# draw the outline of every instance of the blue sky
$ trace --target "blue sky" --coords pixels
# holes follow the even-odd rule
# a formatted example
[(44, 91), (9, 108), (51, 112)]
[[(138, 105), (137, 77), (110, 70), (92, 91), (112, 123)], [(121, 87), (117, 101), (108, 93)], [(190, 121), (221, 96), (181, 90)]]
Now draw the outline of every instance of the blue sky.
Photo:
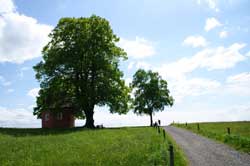
[[(20, 0), (0, 0), (0, 123), (0, 127), (40, 127), (40, 122), (32, 114), (32, 108), (35, 104), (35, 97), (39, 88), (39, 84), (36, 80), (32, 67), (41, 60), (41, 49), (49, 40), (47, 36), (61, 17), (88, 17), (95, 14), (105, 18), (109, 21), (115, 34), (120, 37), (119, 46), (125, 49), (128, 54), (128, 60), (120, 64), (124, 74), (124, 78), (128, 84), (137, 68), (151, 69), (160, 73), (163, 78), (167, 80), (172, 94), (175, 99), (175, 105), (171, 108), (166, 108), (164, 112), (155, 114), (155, 119), (161, 119), (164, 125), (174, 121), (184, 122), (209, 121), (250, 120), (250, 13), (248, 9), (250, 5), (249, 0), (178, 0), (174, 1), (152, 0), (125, 1), (111, 0), (104, 1), (92, 0), (83, 1), (77, 0), (72, 1), (68, 0), (38, 0), (34, 1)], [(95, 124), (103, 124), (107, 126), (139, 125), (146, 125), (150, 122), (148, 116), (137, 116), (131, 112), (126, 115), (109, 114), (106, 107), (99, 108), (95, 107)], [(84, 121), (77, 121), (77, 125), (82, 125)]]

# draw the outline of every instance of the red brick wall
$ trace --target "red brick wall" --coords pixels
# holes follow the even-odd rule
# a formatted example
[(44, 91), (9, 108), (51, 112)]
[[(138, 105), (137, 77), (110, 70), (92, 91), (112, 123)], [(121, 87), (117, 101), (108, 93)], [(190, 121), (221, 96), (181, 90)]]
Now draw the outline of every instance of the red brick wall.
[[(48, 111), (46, 111), (42, 113), (42, 128), (70, 128), (74, 127), (75, 123), (75, 121), (74, 116), (69, 112), (71, 111), (63, 111), (62, 114), (62, 118), (60, 121), (57, 117), (57, 115), (58, 114), (54, 113)], [(48, 114), (47, 117), (48, 115), (47, 121), (45, 115)]]

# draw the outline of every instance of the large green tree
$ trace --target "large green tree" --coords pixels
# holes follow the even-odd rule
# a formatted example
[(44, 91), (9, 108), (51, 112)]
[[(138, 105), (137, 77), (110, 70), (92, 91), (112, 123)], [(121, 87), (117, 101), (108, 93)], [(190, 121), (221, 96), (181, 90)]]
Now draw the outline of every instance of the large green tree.
[(167, 81), (161, 78), (161, 76), (156, 72), (152, 72), (151, 70), (147, 71), (143, 70), (144, 69), (140, 69), (134, 74), (133, 78), (133, 82), (132, 80), (131, 86), (134, 90), (134, 98), (133, 102), (134, 112), (140, 114), (146, 114), (150, 116), (150, 126), (154, 125), (153, 124), (153, 117), (154, 112), (160, 111), (164, 111), (164, 106), (172, 106), (174, 102), (174, 100), (172, 96), (170, 96), (170, 92), (167, 85)]
[(80, 117), (86, 117), (86, 122), (85, 126), (89, 128), (94, 128), (94, 121), (93, 117), (94, 113), (94, 107), (106, 105), (109, 106), (111, 113), (127, 113), (129, 107), (128, 105), (130, 88), (125, 85), (125, 81), (122, 79), (123, 74), (119, 67), (120, 60), (127, 60), (126, 52), (115, 44), (120, 40), (113, 32), (108, 21), (106, 19), (93, 15), (88, 18), (62, 18), (57, 25), (49, 35), (50, 39), (49, 43), (42, 50), (43, 60), (33, 67), (36, 72), (36, 77), (40, 82), (41, 89), (37, 101), (37, 106), (34, 110), (34, 114), (39, 117), (43, 111), (53, 108), (52, 110), (59, 111), (61, 103), (68, 102), (74, 107), (75, 116)]

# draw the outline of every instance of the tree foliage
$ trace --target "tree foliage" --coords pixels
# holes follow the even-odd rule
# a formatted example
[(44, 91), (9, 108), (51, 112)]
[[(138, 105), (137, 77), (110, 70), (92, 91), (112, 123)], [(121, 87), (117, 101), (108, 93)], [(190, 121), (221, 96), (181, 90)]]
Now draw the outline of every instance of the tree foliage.
[(165, 106), (172, 106), (174, 102), (174, 100), (172, 96), (170, 96), (170, 91), (168, 90), (168, 86), (167, 81), (163, 80), (160, 75), (156, 72), (152, 72), (151, 70), (147, 71), (143, 70), (144, 69), (140, 69), (134, 74), (133, 79), (131, 86), (134, 90), (134, 100), (133, 102), (134, 112), (140, 114), (145, 114), (150, 115), (150, 123), (151, 127), (153, 125), (153, 121), (152, 116), (154, 112), (163, 111)]
[(86, 127), (94, 128), (94, 123), (93, 116), (94, 112), (94, 108), (96, 105), (101, 106), (105, 105), (109, 106), (111, 113), (126, 113), (128, 109), (129, 94), (130, 90), (125, 84), (125, 82), (122, 78), (123, 74), (119, 67), (120, 60), (127, 60), (126, 52), (115, 44), (120, 40), (113, 32), (107, 20), (98, 16), (93, 15), (88, 18), (62, 18), (57, 25), (49, 35), (51, 39), (48, 44), (44, 47), (42, 52), (43, 56), (43, 60), (37, 64), (34, 68), (36, 72), (36, 77), (41, 83), (41, 89), (39, 93), (40, 96), (37, 99), (37, 106), (34, 111), (34, 114), (40, 116), (41, 112), (50, 108), (54, 108), (55, 110), (59, 110), (61, 104), (66, 101), (74, 107), (76, 117), (82, 117), (86, 116)]

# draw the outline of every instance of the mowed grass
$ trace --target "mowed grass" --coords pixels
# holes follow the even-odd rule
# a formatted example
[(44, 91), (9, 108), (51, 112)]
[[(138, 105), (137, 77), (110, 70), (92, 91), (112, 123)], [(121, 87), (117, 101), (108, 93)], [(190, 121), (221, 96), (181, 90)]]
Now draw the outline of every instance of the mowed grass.
[[(168, 146), (171, 141), (168, 136), (165, 140), (162, 135), (162, 131), (160, 135), (154, 128), (146, 127), (140, 127), (136, 128), (126, 128), (108, 129), (90, 130), (78, 128), (74, 129), (59, 129), (55, 130), (35, 129), (8, 129), (0, 128), (0, 166), (15, 165), (46, 165), (61, 166), (65, 165), (98, 166), (117, 166), (121, 165), (126, 166), (138, 166), (169, 165), (169, 159)], [(176, 163), (181, 166), (186, 164), (185, 158), (179, 149), (175, 147), (175, 153)]]
[[(233, 147), (238, 150), (250, 153), (250, 122), (248, 121), (249, 122), (243, 121), (245, 122), (217, 122), (203, 123), (199, 123), (199, 125), (200, 129), (198, 132), (198, 128), (197, 123), (188, 123), (186, 127), (186, 124), (174, 124), (174, 126), (185, 128), (191, 130), (196, 133), (200, 134), (207, 137), (212, 138), (227, 144)], [(231, 133), (230, 136), (227, 132), (227, 128), (230, 128)]]

